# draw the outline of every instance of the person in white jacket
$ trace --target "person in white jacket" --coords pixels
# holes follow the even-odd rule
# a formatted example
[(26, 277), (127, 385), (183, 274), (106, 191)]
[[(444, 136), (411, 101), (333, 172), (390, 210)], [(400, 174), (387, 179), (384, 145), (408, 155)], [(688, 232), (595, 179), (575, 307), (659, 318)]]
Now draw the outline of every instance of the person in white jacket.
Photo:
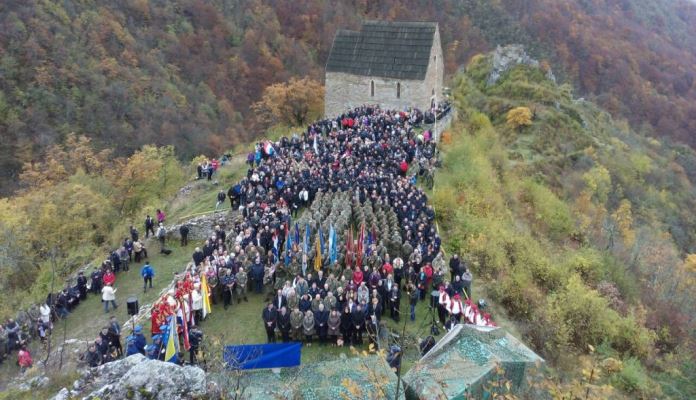
[(105, 313), (109, 313), (109, 302), (113, 306), (113, 310), (116, 310), (117, 304), (115, 298), (115, 292), (118, 290), (114, 288), (108, 284), (102, 288), (102, 301), (104, 305), (104, 309)]
[(40, 313), (40, 319), (42, 323), (51, 325), (50, 324), (51, 320), (51, 309), (49, 305), (45, 303), (41, 305), (39, 309)]

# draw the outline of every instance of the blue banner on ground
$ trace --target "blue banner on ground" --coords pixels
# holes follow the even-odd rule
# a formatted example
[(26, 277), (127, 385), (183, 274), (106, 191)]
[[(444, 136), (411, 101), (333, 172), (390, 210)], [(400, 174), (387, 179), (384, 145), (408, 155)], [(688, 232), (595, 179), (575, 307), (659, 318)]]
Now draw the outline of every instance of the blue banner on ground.
[(226, 346), (224, 352), (223, 356), (228, 368), (245, 370), (250, 369), (293, 367), (300, 365), (301, 357), (301, 343), (296, 343), (268, 344), (248, 345)]

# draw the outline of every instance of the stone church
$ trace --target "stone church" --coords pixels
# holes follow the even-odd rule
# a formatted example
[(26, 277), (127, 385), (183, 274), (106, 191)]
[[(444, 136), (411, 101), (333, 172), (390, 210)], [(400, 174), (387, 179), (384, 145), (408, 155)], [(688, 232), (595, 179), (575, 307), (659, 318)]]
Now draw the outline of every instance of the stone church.
[(339, 30), (336, 34), (326, 65), (325, 88), (325, 116), (332, 117), (339, 115), (350, 108), (366, 104), (379, 104), (382, 108), (395, 109), (404, 109), (412, 106), (426, 111), (435, 103), (441, 101), (444, 69), (439, 31), (437, 23), (425, 22), (402, 22), (368, 21), (363, 23), (360, 31)]

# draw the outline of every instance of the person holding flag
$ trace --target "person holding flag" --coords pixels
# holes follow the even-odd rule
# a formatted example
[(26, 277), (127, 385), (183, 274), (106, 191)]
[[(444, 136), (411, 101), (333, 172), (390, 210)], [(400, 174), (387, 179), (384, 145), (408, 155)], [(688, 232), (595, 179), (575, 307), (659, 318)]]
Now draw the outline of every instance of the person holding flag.
[(315, 250), (314, 267), (315, 271), (320, 271), (322, 267), (322, 252), (319, 235), (317, 235), (315, 242)]

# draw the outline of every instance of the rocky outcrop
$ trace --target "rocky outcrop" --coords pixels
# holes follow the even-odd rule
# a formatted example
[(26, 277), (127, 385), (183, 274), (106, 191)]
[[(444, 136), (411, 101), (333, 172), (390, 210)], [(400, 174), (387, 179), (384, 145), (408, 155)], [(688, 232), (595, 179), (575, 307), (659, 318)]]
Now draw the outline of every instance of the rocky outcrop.
[(207, 390), (206, 375), (204, 371), (198, 367), (188, 366), (182, 367), (174, 364), (148, 359), (142, 355), (138, 354), (85, 371), (81, 379), (75, 382), (73, 390), (63, 389), (52, 400), (64, 399), (69, 394), (72, 398), (93, 399), (186, 399), (199, 398), (205, 395)]
[[(536, 68), (540, 65), (538, 61), (530, 57), (526, 52), (523, 46), (519, 44), (514, 44), (501, 47), (499, 45), (493, 53), (493, 65), (487, 81), (488, 86), (494, 85), (506, 71), (517, 65), (527, 65)], [(556, 83), (555, 77), (550, 67), (547, 72), (547, 78)]]
[[(189, 233), (188, 237), (190, 241), (201, 241), (209, 238), (214, 231), (215, 226), (219, 225), (224, 229), (228, 231), (233, 224), (235, 218), (240, 215), (238, 211), (228, 211), (226, 208), (225, 211), (216, 212), (195, 217), (183, 222), (189, 226)], [(179, 229), (182, 224), (171, 225), (165, 226), (167, 232), (168, 240), (177, 240), (180, 238)], [(224, 208), (229, 207), (229, 203), (225, 203)]]

